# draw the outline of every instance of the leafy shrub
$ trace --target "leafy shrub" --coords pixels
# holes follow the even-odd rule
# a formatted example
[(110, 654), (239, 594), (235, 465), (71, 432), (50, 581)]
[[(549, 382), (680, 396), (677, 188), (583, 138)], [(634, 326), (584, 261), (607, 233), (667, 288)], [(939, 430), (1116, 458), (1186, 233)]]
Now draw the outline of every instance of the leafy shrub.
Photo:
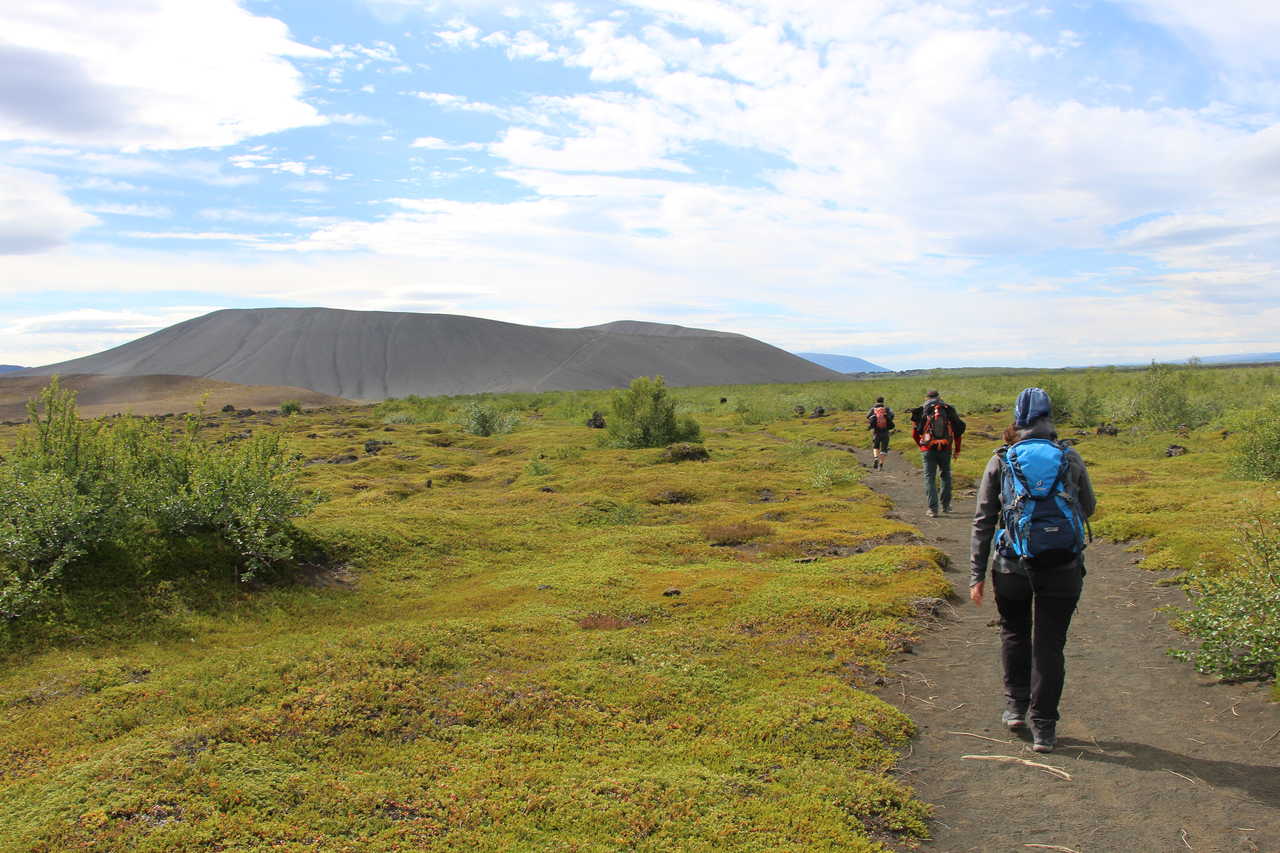
[(531, 476), (544, 476), (550, 474), (552, 470), (550, 466), (543, 461), (534, 459), (530, 461), (525, 468), (525, 473)]
[(1274, 678), (1280, 668), (1280, 515), (1258, 515), (1241, 528), (1239, 535), (1240, 549), (1238, 563), (1230, 573), (1199, 580), (1191, 609), (1184, 612), (1174, 625), (1200, 644), (1195, 650), (1171, 650), (1171, 656), (1192, 663), (1198, 671), (1237, 680)]
[(1153, 363), (1141, 376), (1138, 386), (1130, 402), (1129, 416), (1134, 420), (1148, 425), (1158, 430), (1171, 430), (1181, 425), (1194, 427), (1201, 426), (1208, 422), (1214, 414), (1213, 403), (1207, 400), (1194, 403), (1188, 389), (1190, 371), (1169, 365)]
[(31, 422), (20, 432), (14, 452), (0, 467), (0, 609), (15, 617), (53, 590), (72, 565), (92, 560), (107, 546), (137, 564), (165, 551), (167, 543), (194, 536), (207, 537), (216, 550), (224, 550), (234, 558), (237, 576), (243, 580), (293, 555), (293, 519), (309, 511), (314, 501), (296, 486), (297, 467), (276, 436), (263, 434), (237, 444), (215, 444), (199, 439), (199, 417), (189, 417), (186, 434), (175, 442), (158, 423), (134, 418), (93, 422), (80, 421), (76, 413), (75, 394), (63, 389), (55, 378), (28, 407)]
[(1104, 413), (1102, 402), (1091, 385), (1087, 385), (1084, 393), (1072, 413), (1072, 421), (1079, 426), (1088, 427), (1094, 427), (1102, 422)]
[(302, 413), (302, 406), (300, 401), (295, 400), (287, 400), (282, 402), (280, 408), (281, 414), (285, 416), (290, 416)]
[(660, 447), (676, 442), (700, 441), (700, 425), (688, 415), (676, 418), (675, 403), (670, 397), (662, 376), (652, 378), (639, 377), (632, 381), (627, 390), (615, 392), (612, 399), (612, 415), (608, 419), (607, 430), (610, 444), (616, 447), (631, 448)]
[(464, 409), (461, 418), (461, 426), (469, 433), (479, 436), (489, 436), (510, 433), (519, 422), (519, 417), (516, 413), (502, 410), (492, 405), (486, 405), (476, 401), (470, 401)]
[(1231, 458), (1230, 465), (1232, 473), (1244, 479), (1264, 481), (1269, 480), (1280, 480), (1280, 403), (1274, 403), (1260, 414), (1246, 423)]

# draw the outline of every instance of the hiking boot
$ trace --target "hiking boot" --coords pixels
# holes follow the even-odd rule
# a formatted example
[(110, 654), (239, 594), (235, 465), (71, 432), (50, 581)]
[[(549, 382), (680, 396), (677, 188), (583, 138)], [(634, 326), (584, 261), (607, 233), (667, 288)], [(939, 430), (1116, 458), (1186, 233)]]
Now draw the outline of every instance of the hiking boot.
[(947, 504), (942, 507), (942, 512), (948, 514), (952, 512), (951, 504)]
[(1011, 730), (1020, 730), (1026, 728), (1026, 709), (1021, 709), (1011, 708), (1002, 712), (1001, 723)]
[(1031, 730), (1033, 738), (1032, 750), (1038, 753), (1048, 753), (1053, 751), (1056, 746), (1056, 722), (1048, 720), (1031, 720)]
[(938, 518), (939, 516), (937, 509), (930, 508), (926, 511), (929, 518)]

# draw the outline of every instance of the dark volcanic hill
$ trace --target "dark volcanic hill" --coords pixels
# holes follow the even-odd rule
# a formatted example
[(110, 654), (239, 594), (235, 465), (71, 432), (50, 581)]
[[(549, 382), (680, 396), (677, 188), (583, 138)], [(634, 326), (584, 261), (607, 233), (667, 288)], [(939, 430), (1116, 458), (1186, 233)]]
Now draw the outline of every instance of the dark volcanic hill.
[(657, 324), (626, 321), (578, 329), (541, 328), (454, 315), (337, 310), (320, 308), (223, 309), (173, 326), (99, 354), (23, 371), (26, 375), (91, 374), (122, 376), (161, 374), (194, 376), (251, 385), (294, 386), (355, 400), (376, 400), (413, 394), (428, 396), (507, 391), (592, 389), (623, 386), (637, 376), (662, 374), (670, 385), (705, 385), (819, 381), (844, 378), (838, 373), (744, 335)]

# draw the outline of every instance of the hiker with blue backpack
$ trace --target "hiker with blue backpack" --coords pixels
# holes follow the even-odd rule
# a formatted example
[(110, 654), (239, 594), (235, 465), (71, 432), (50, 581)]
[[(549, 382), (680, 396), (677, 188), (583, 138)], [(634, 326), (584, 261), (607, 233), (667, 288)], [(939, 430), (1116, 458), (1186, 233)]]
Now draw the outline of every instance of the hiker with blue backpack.
[(1001, 619), (1002, 658), (1006, 706), (1001, 722), (1011, 730), (1025, 730), (1029, 719), (1034, 752), (1051, 752), (1056, 745), (1056, 727), (1065, 676), (1064, 650), (1070, 623), (1082, 591), (1087, 524), (1096, 507), (1096, 499), (1083, 458), (1074, 450), (1058, 442), (1049, 394), (1040, 388), (1023, 389), (1014, 406), (1014, 423), (1004, 431), (1005, 445), (995, 452), (982, 475), (972, 529), (970, 599), (979, 607), (984, 599), (989, 559), (996, 605)]

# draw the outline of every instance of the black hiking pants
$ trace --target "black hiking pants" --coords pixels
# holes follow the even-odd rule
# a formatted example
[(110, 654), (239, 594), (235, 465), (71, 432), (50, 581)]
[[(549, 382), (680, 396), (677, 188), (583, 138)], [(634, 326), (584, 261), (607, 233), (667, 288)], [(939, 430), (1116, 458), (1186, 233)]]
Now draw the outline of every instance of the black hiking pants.
[(1082, 588), (1083, 566), (1077, 563), (1060, 569), (1035, 573), (1032, 577), (1010, 572), (992, 571), (996, 605), (1001, 617), (1002, 660), (1006, 701), (1011, 709), (1028, 709), (1032, 720), (1056, 721), (1065, 679), (1065, 661), (1064, 650), (1071, 618), (1077, 606)]

